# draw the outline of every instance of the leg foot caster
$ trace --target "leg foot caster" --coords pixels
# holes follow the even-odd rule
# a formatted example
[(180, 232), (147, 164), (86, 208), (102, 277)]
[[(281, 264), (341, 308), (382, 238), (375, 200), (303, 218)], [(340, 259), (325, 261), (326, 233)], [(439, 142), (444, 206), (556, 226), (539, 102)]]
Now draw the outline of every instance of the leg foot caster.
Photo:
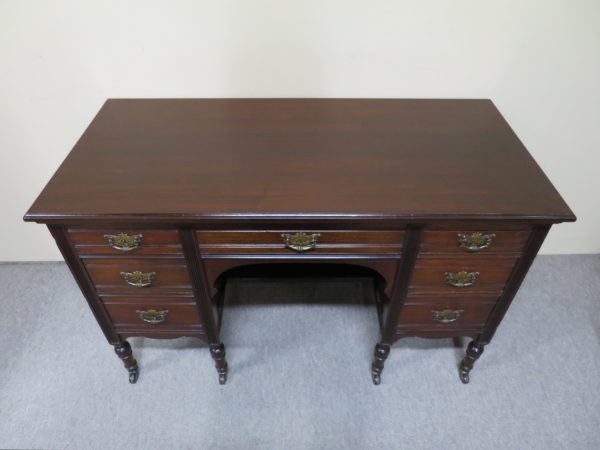
[(372, 381), (374, 385), (380, 385), (381, 381), (381, 374), (374, 371), (372, 371)]
[(126, 340), (122, 343), (114, 345), (115, 354), (120, 358), (129, 374), (129, 381), (132, 385), (137, 382), (139, 375), (139, 368), (137, 362), (133, 356), (130, 344)]
[(381, 382), (381, 374), (384, 368), (385, 361), (389, 354), (390, 350), (390, 345), (384, 345), (379, 343), (375, 345), (374, 358), (372, 365), (371, 371), (373, 384), (378, 386)]
[(128, 368), (129, 376), (129, 383), (134, 384), (137, 382), (139, 375), (139, 370), (138, 366), (133, 367), (135, 368), (129, 369)]
[(459, 375), (460, 379), (463, 384), (468, 384), (470, 380), (469, 375), (469, 370), (466, 369), (461, 367), (459, 370)]
[(474, 364), (476, 360), (480, 357), (484, 350), (484, 345), (477, 340), (470, 342), (467, 348), (465, 357), (462, 361), (459, 368), (459, 375), (460, 379), (463, 384), (468, 384), (470, 380), (469, 374), (472, 369)]
[(219, 384), (222, 385), (226, 384), (227, 378), (228, 366), (226, 360), (225, 346), (221, 343), (222, 344), (212, 344), (209, 346), (210, 352), (215, 362), (215, 366), (217, 370), (219, 377)]

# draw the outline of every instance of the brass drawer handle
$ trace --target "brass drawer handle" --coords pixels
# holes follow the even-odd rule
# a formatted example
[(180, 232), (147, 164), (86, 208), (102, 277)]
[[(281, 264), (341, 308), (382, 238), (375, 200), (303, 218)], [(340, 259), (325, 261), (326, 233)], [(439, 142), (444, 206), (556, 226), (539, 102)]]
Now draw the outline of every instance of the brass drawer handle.
[(120, 274), (127, 283), (132, 286), (139, 287), (146, 287), (151, 286), (156, 277), (156, 272), (148, 272), (134, 271), (132, 272), (121, 272)]
[(283, 234), (281, 235), (284, 241), (286, 247), (298, 252), (304, 252), (312, 249), (316, 247), (317, 241), (320, 236), (320, 233), (315, 233), (307, 234), (303, 232), (292, 234)]
[(455, 287), (467, 287), (473, 285), (476, 281), (480, 273), (478, 272), (472, 272), (460, 271), (456, 273), (446, 272), (445, 274), (447, 283)]
[(443, 310), (432, 310), (432, 319), (435, 321), (446, 324), (454, 322), (459, 319), (464, 310), (460, 309), (458, 310), (447, 309)]
[(119, 233), (116, 235), (104, 235), (104, 237), (107, 241), (109, 246), (116, 250), (122, 251), (126, 252), (134, 250), (141, 246), (142, 239), (143, 235), (139, 234), (133, 235), (129, 235), (125, 233)]
[(465, 234), (459, 233), (458, 238), (459, 246), (464, 249), (468, 251), (475, 252), (480, 251), (491, 246), (495, 234), (484, 234), (480, 232), (475, 232), (470, 234)]
[(167, 310), (159, 310), (150, 309), (146, 310), (137, 310), (136, 312), (141, 320), (147, 323), (152, 324), (158, 324), (164, 322), (167, 318), (169, 311)]

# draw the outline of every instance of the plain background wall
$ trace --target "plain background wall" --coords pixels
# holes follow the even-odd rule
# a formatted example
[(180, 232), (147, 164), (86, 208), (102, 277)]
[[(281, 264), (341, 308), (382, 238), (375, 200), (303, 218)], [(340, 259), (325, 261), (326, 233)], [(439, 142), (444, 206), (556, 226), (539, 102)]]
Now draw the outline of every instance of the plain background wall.
[(0, 0), (0, 261), (61, 259), (52, 239), (44, 226), (23, 223), (20, 219), (107, 97), (364, 97), (491, 98), (580, 219), (578, 223), (555, 226), (542, 250), (546, 253), (600, 253), (600, 0), (513, 0), (383, 1), (318, 0), (104, 1), (50, 1)]

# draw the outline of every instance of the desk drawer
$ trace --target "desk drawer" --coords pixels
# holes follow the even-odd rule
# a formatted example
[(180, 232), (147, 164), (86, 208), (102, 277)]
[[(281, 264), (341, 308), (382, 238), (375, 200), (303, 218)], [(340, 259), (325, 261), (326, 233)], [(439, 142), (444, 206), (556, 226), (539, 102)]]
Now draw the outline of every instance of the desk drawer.
[(424, 302), (417, 304), (405, 304), (401, 310), (398, 326), (399, 330), (405, 328), (412, 329), (427, 329), (480, 328), (484, 326), (495, 304), (494, 302), (471, 302), (460, 299), (455, 299), (450, 298), (443, 300), (436, 300), (429, 302)]
[(300, 254), (304, 253), (319, 254), (400, 254), (404, 235), (404, 231), (390, 230), (373, 231), (327, 230), (307, 230), (227, 231), (203, 231), (197, 232), (200, 251), (205, 254)]
[(90, 229), (70, 228), (68, 232), (69, 238), (79, 256), (84, 257), (91, 255), (104, 255), (118, 257), (130, 257), (134, 255), (173, 255), (177, 256), (183, 254), (178, 231), (177, 229), (161, 230), (121, 229)]
[(192, 291), (190, 275), (184, 259), (149, 259), (119, 258), (115, 259), (109, 258), (96, 258), (92, 259), (85, 259), (84, 263), (91, 278), (98, 292), (127, 292), (150, 295), (161, 293), (187, 293)]
[(471, 257), (467, 259), (455, 258), (418, 259), (409, 286), (409, 293), (416, 293), (435, 292), (460, 294), (469, 291), (482, 291), (500, 294), (518, 258), (496, 258), (492, 259)]
[(420, 258), (430, 253), (450, 253), (459, 255), (496, 254), (521, 253), (531, 232), (530, 229), (507, 230), (469, 229), (457, 229), (455, 230), (425, 230), (423, 233), (420, 248)]
[(163, 303), (149, 302), (140, 302), (138, 303), (123, 303), (105, 304), (106, 309), (117, 330), (128, 330), (141, 329), (154, 331), (161, 330), (178, 329), (194, 327), (201, 327), (201, 322), (197, 307), (194, 303), (177, 303), (167, 302)]

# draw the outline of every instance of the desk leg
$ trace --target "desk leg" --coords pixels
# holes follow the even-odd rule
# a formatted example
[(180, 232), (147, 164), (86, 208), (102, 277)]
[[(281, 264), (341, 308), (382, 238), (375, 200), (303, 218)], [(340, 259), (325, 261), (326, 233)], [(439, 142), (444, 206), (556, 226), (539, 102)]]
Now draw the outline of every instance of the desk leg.
[[(181, 228), (179, 231), (184, 253), (190, 274), (198, 308), (199, 314), (202, 319), (207, 341), (211, 355), (214, 359), (219, 378), (219, 383), (222, 385), (226, 383), (228, 366), (226, 360), (225, 347), (219, 338), (221, 321), (223, 311), (224, 285), (218, 287), (216, 302), (210, 297), (208, 284), (205, 275), (202, 259), (198, 249), (199, 248), (195, 231), (191, 228)], [(217, 310), (217, 321), (214, 316), (213, 305), (215, 305)]]
[(218, 343), (210, 344), (209, 345), (210, 352), (215, 362), (215, 366), (217, 370), (219, 378), (219, 383), (222, 385), (226, 383), (228, 367), (226, 359), (226, 353), (224, 344), (218, 341), (222, 320), (226, 283), (223, 282), (218, 286), (217, 293), (212, 302), (216, 307), (217, 311), (217, 335), (213, 337), (216, 338)]
[(130, 344), (126, 341), (115, 345), (114, 348), (116, 354), (122, 361), (129, 374), (129, 382), (133, 384), (138, 380), (139, 372), (139, 368), (137, 362), (133, 356), (132, 351)]
[(377, 343), (375, 347), (374, 355), (374, 359), (372, 365), (372, 380), (375, 385), (379, 385), (381, 382), (381, 374), (384, 368), (384, 364), (390, 352), (391, 345)]
[(484, 350), (484, 345), (481, 343), (479, 337), (473, 341), (469, 343), (466, 352), (466, 356), (462, 361), (460, 365), (459, 372), (460, 380), (465, 384), (470, 383), (469, 374), (472, 369), (474, 364), (476, 360), (480, 357)]
[(381, 329), (381, 340), (375, 345), (374, 359), (372, 365), (372, 380), (375, 385), (379, 385), (381, 381), (381, 373), (383, 370), (385, 361), (389, 354), (391, 345), (397, 338), (397, 327), (402, 308), (408, 289), (416, 261), (421, 237), (422, 229), (421, 225), (417, 225), (406, 228), (403, 245), (403, 253), (401, 261), (394, 278), (394, 282), (387, 312), (385, 319), (380, 319)]

